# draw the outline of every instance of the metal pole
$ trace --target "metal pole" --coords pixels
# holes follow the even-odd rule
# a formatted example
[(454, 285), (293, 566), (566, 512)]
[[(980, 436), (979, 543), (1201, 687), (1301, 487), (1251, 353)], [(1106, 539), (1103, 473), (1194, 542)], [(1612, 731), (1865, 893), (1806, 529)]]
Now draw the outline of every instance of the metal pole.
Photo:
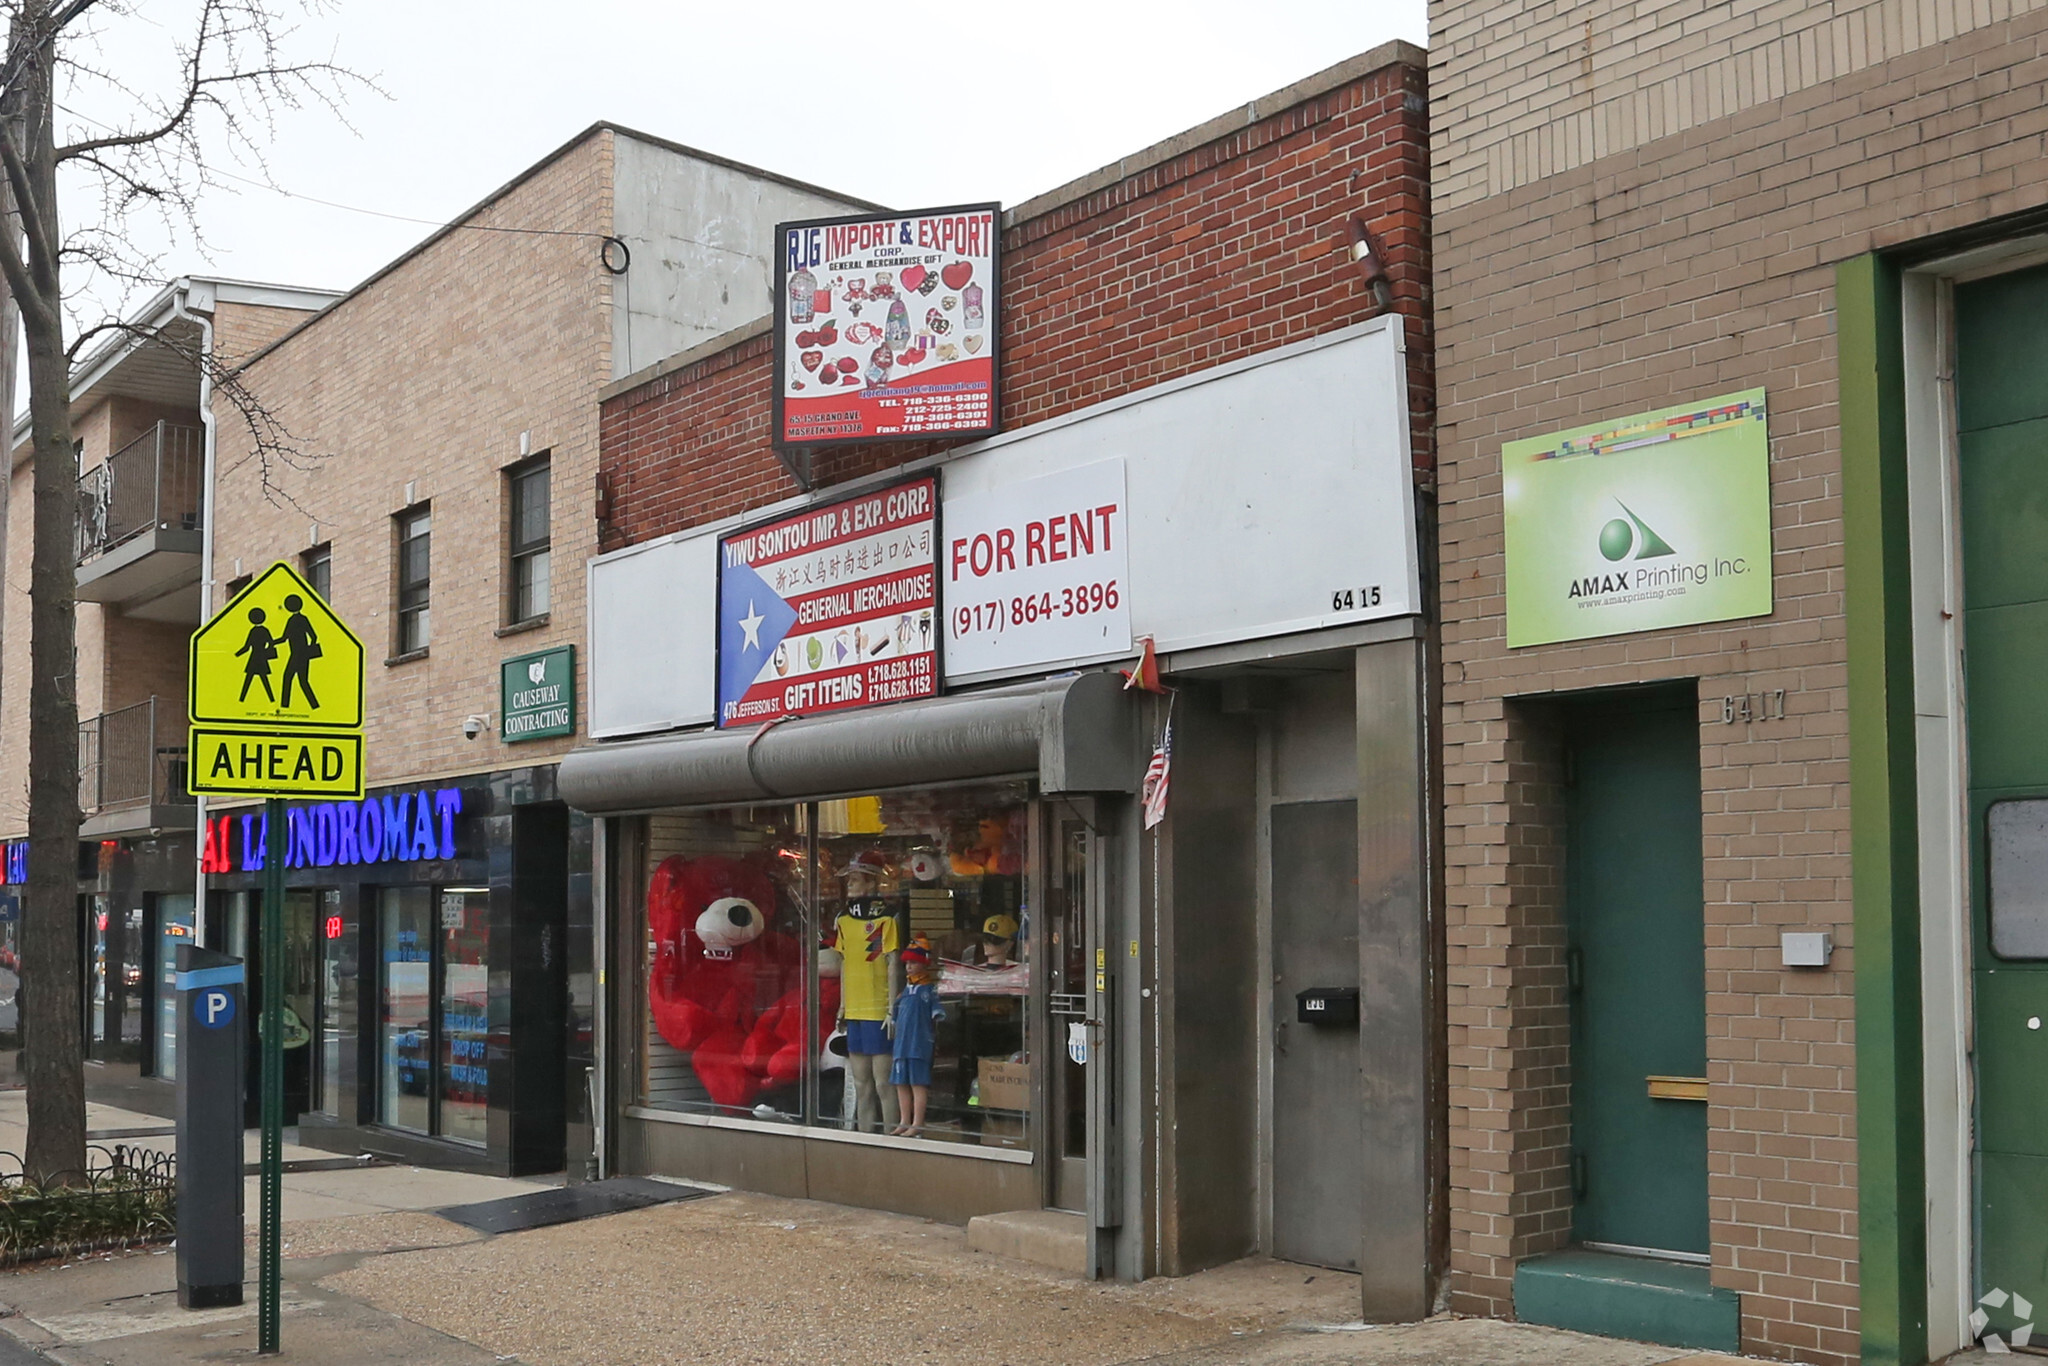
[(283, 916), (286, 812), (284, 799), (272, 797), (265, 801), (265, 874), (261, 947), (262, 992), (261, 1039), (261, 1127), (259, 1221), (259, 1354), (276, 1354), (279, 1349), (283, 1076)]

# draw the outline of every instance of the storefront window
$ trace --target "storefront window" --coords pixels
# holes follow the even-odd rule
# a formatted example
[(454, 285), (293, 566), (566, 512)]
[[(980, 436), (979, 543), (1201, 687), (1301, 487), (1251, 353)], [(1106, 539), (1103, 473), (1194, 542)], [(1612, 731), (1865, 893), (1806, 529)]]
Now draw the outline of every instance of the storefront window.
[(440, 1028), (437, 1052), (440, 1132), (446, 1137), (482, 1145), (487, 1137), (489, 1002), (488, 975), (488, 890), (483, 888), (444, 889), (439, 896), (441, 969)]
[(488, 974), (489, 897), (487, 888), (432, 888), (414, 886), (385, 888), (379, 892), (380, 993), (379, 1046), (380, 1056), (379, 1123), (480, 1145), (487, 1140), (489, 1003)]
[(645, 822), (646, 1008), (640, 1099), (648, 1105), (835, 1126), (875, 1134), (1023, 1147), (1031, 1110), (1028, 789), (1020, 783), (880, 794), (811, 804), (654, 815)]
[(432, 934), (430, 889), (423, 887), (382, 888), (377, 898), (380, 959), (378, 1042), (380, 1062), (378, 1121), (383, 1124), (422, 1133), (430, 1132), (431, 1078), (430, 1033)]
[(165, 894), (157, 897), (157, 948), (155, 970), (157, 990), (155, 1075), (167, 1081), (177, 1077), (177, 1032), (176, 951), (179, 945), (192, 943), (195, 898), (189, 894)]
[(642, 1061), (642, 1096), (651, 1104), (698, 1111), (799, 1119), (806, 1113), (805, 1082), (813, 1047), (806, 1044), (806, 963), (818, 942), (807, 923), (808, 843), (800, 807), (777, 806), (662, 815), (648, 819), (645, 982), (647, 1023)]

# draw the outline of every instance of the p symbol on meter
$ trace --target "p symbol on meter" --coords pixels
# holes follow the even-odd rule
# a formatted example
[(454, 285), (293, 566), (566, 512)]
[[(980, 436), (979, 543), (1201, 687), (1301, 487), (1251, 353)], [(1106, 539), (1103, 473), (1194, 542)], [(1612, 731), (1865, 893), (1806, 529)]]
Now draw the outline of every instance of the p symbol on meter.
[(235, 1018), (234, 998), (231, 992), (216, 987), (199, 991), (193, 998), (193, 1011), (196, 1022), (209, 1029), (222, 1028)]

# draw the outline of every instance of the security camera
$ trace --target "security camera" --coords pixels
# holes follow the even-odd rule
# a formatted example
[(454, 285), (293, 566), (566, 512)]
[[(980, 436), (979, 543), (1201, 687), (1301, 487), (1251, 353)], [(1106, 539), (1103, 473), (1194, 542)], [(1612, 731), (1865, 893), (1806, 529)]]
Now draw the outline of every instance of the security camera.
[(466, 738), (473, 741), (489, 728), (490, 722), (488, 715), (480, 714), (474, 714), (467, 717), (463, 724), (463, 733)]

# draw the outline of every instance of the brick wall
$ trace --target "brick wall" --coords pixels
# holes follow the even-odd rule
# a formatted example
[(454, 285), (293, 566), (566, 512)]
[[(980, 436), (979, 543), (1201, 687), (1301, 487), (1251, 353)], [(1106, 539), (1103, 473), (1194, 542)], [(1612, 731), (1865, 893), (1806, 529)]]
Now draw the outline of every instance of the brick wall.
[[(1417, 470), (1431, 468), (1433, 443), (1424, 79), (1417, 49), (1394, 44), (1257, 105), (1006, 214), (1003, 244), (1003, 425), (1011, 430), (1170, 379), (1362, 321), (1379, 310), (1345, 254), (1349, 217), (1363, 211), (1382, 240), (1389, 262), (1394, 307), (1406, 316)], [(616, 393), (603, 404), (600, 439), (616, 505), (602, 545), (611, 549), (753, 507), (797, 491), (770, 449), (771, 347), (765, 333)], [(917, 458), (936, 445), (846, 446), (816, 453), (818, 481), (828, 485)]]
[(1438, 0), (1431, 8), (1431, 75), (1439, 110), (1458, 109), (1460, 117), (1435, 121), (1436, 175), (1432, 185), (1438, 210), (1453, 208), (1800, 93), (1973, 31), (1987, 29), (2044, 7), (2044, 0), (1835, 0), (1831, 4), (1765, 3), (1639, 5), (1632, 0), (1597, 0), (1565, 6), (1533, 0), (1497, 5), (1478, 0)]
[[(466, 715), (499, 712), (499, 662), (515, 654), (584, 639), (582, 562), (594, 548), (592, 488), (597, 455), (595, 391), (610, 378), (612, 286), (588, 237), (458, 230), (438, 239), (248, 364), (244, 374), (253, 395), (282, 421), (304, 458), (257, 458), (244, 420), (217, 395), (218, 461), (214, 607), (238, 560), (245, 574), (331, 541), (333, 606), (366, 645), (367, 778), (374, 785), (553, 760), (574, 743), (573, 738), (502, 745), (494, 730), (473, 741), (461, 734)], [(482, 226), (606, 233), (612, 224), (612, 132), (601, 128), (515, 184), (467, 221)], [(546, 626), (507, 636), (503, 468), (519, 461), (522, 432), (534, 453), (552, 452), (552, 602)], [(407, 485), (433, 509), (431, 643), (427, 656), (394, 665), (395, 513), (408, 506)], [(235, 311), (217, 340), (224, 351), (248, 352), (262, 341), (263, 326)]]
[[(1494, 193), (1438, 199), (1434, 251), (1437, 310), (1454, 1307), (1509, 1315), (1514, 1259), (1553, 1245), (1561, 1163), (1556, 1037), (1555, 837), (1539, 793), (1547, 734), (1539, 698), (1552, 692), (1669, 679), (1695, 679), (1700, 701), (1708, 1014), (1710, 1212), (1714, 1282), (1742, 1293), (1744, 1350), (1773, 1358), (1846, 1363), (1858, 1356), (1853, 978), (1833, 263), (1852, 255), (2048, 204), (2040, 82), (2048, 73), (2048, 13), (2018, 6), (1959, 25), (1948, 6), (1929, 3), (1898, 47), (1716, 117)], [(1505, 647), (1499, 449), (1508, 440), (1758, 385), (1769, 389), (1776, 610), (1769, 618), (1510, 651)], [(1552, 63), (1541, 35), (1589, 31), (1594, 51), (1625, 40), (1657, 52), (1670, 79), (1727, 58), (1726, 9), (1678, 4), (1635, 18), (1628, 9), (1453, 0), (1433, 5), (1433, 118), (1443, 159), (1506, 104), (1549, 113), (1519, 123), (1521, 133), (1563, 137), (1573, 89), (1597, 107), (1608, 90), (1575, 86), (1578, 67)], [(1832, 929), (1839, 947), (1830, 972), (1789, 974), (1777, 964), (1778, 933), (1785, 927)], [(1782, 687), (1789, 693), (1786, 720), (1723, 726), (1720, 697)], [(1784, 32), (1843, 9), (1744, 11)]]

